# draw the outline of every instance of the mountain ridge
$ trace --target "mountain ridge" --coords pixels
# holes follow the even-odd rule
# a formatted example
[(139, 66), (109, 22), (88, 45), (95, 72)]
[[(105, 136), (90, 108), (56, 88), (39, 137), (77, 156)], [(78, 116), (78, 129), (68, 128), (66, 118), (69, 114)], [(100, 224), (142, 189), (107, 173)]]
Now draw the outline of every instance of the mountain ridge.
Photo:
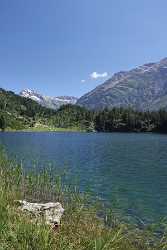
[(165, 58), (156, 63), (147, 63), (141, 66), (135, 68), (128, 71), (121, 71), (115, 74), (109, 79), (102, 84), (98, 86), (94, 89), (81, 97), (77, 102), (77, 104), (85, 107), (91, 109), (100, 109), (118, 107), (125, 107), (123, 108), (131, 107), (138, 110), (157, 110), (161, 108), (167, 108), (167, 58)]
[(62, 105), (71, 104), (76, 104), (78, 98), (71, 96), (57, 96), (55, 97), (45, 96), (41, 94), (40, 94), (36, 91), (29, 89), (25, 89), (20, 92), (20, 96), (28, 98), (33, 100), (37, 102), (41, 105), (48, 108), (56, 109), (56, 110), (60, 108)]

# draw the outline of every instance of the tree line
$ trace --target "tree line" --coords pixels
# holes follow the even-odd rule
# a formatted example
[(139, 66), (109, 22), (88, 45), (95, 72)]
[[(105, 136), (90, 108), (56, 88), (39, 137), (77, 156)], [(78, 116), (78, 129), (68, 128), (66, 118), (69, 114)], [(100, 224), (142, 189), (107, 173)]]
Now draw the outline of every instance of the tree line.
[(167, 110), (151, 111), (147, 111), (143, 112), (139, 111), (136, 111), (131, 108), (120, 108), (106, 109), (99, 111), (92, 111), (80, 106), (70, 104), (61, 106), (58, 110), (54, 110), (43, 107), (34, 101), (27, 98), (21, 97), (10, 91), (6, 91), (0, 88), (0, 128), (3, 132), (7, 128), (18, 130), (26, 128), (34, 127), (36, 123), (38, 123), (52, 127), (69, 128), (71, 127), (80, 129), (86, 131), (109, 132), (160, 132), (167, 133)]
[(163, 110), (155, 111), (149, 112), (151, 111), (139, 112), (141, 111), (136, 111), (130, 108), (129, 109), (119, 108), (114, 108), (110, 110), (109, 109), (105, 109), (102, 111), (96, 113), (94, 122), (95, 126), (95, 130), (101, 132), (167, 132), (167, 111)]
[(73, 105), (67, 105), (61, 107), (56, 113), (54, 117), (54, 125), (60, 127), (64, 127), (79, 126), (84, 129), (88, 131), (107, 132), (160, 132), (167, 133), (167, 110), (151, 111), (153, 112), (147, 111), (143, 112), (139, 111), (136, 111), (131, 108), (126, 109), (122, 108), (105, 109), (101, 111), (91, 111), (79, 106)]

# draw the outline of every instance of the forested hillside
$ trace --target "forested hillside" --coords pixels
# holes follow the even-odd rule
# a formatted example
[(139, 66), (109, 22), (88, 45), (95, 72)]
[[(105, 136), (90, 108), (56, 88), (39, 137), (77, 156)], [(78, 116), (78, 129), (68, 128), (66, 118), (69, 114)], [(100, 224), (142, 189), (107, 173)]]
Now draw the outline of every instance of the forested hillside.
[(89, 128), (89, 124), (91, 123), (91, 112), (81, 107), (69, 104), (61, 107), (58, 111), (51, 109), (46, 108), (42, 106), (36, 102), (28, 98), (22, 97), (10, 91), (5, 91), (4, 89), (0, 89), (0, 128), (3, 130), (8, 129), (19, 130), (37, 127), (39, 126), (47, 129), (62, 128), (66, 129), (67, 128), (71, 128), (80, 129), (84, 130)]
[(72, 105), (70, 104), (68, 105), (61, 106), (59, 110), (58, 110), (53, 118), (53, 122), (54, 126), (64, 128), (72, 127), (77, 128), (81, 128), (81, 130), (92, 131), (94, 128), (94, 112), (88, 110), (82, 107), (76, 105)]
[(130, 107), (126, 109), (122, 108), (105, 109), (101, 111), (91, 111), (79, 106), (75, 105), (64, 105), (57, 111), (43, 107), (34, 101), (28, 98), (21, 97), (12, 92), (0, 89), (0, 130), (19, 130), (32, 129), (36, 128), (37, 132), (39, 128), (47, 130), (56, 130), (56, 128), (67, 129), (71, 129), (79, 131), (115, 132), (167, 132), (167, 112), (164, 110), (148, 112), (150, 111), (141, 112), (132, 110)]
[(165, 110), (161, 110), (156, 112), (148, 112), (150, 111), (144, 112), (135, 111), (132, 109), (114, 108), (110, 110), (108, 109), (104, 109), (103, 111), (99, 112), (96, 113), (94, 122), (95, 126), (95, 130), (101, 132), (161, 132), (166, 133), (167, 131), (167, 113)]
[(27, 98), (22, 97), (10, 91), (5, 91), (4, 89), (0, 89), (0, 114), (1, 126), (3, 123), (3, 127), (7, 128), (16, 129), (23, 129), (29, 127), (33, 127), (37, 121), (38, 121), (46, 125), (53, 115), (54, 115), (55, 111), (45, 108), (38, 104), (34, 101)]

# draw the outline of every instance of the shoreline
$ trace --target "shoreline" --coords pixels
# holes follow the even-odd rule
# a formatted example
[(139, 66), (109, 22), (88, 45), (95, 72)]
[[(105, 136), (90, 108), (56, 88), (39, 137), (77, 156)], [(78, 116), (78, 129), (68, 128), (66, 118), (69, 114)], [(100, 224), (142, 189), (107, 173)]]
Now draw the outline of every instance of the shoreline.
[(47, 129), (32, 129), (28, 128), (28, 129), (19, 130), (5, 129), (5, 131), (0, 130), (0, 133), (6, 133), (4, 132), (13, 133), (22, 133), (20, 132), (29, 133), (41, 133), (45, 132), (47, 133), (52, 132), (50, 133), (57, 132), (61, 132), (72, 133), (70, 132), (77, 133), (89, 133), (93, 134), (95, 133), (100, 134), (98, 133), (117, 134), (115, 133), (120, 134), (158, 134), (167, 135), (167, 133), (159, 131), (89, 131), (77, 129), (71, 128), (64, 129), (66, 128)]
[(86, 132), (86, 130), (77, 129), (73, 128), (52, 128), (54, 129), (50, 128), (52, 129), (38, 128), (28, 128), (19, 130), (9, 129), (5, 129), (5, 131), (0, 131), (0, 132), (4, 133), (5, 132)]
[[(156, 225), (143, 225), (143, 230), (135, 225), (128, 224), (122, 221), (121, 218), (117, 218), (111, 210), (104, 210), (104, 207), (95, 202), (91, 205), (90, 201), (91, 197), (87, 193), (82, 193), (75, 187), (71, 189), (63, 184), (61, 176), (57, 176), (53, 183), (53, 174), (49, 172), (41, 172), (40, 175), (34, 172), (24, 174), (23, 169), (10, 160), (2, 150), (0, 152), (0, 186), (2, 195), (0, 197), (0, 208), (2, 212), (0, 218), (0, 223), (4, 223), (5, 227), (2, 227), (0, 238), (0, 248), (5, 249), (27, 249), (27, 247), (35, 249), (46, 249), (50, 250), (69, 249), (79, 250), (80, 249), (95, 249), (94, 246), (97, 246), (99, 250), (104, 245), (106, 250), (112, 249), (125, 250), (139, 250), (143, 249), (148, 250), (157, 250), (166, 249), (167, 240), (164, 236), (166, 226), (165, 222)], [(39, 202), (43, 201), (50, 202), (59, 202), (64, 206), (65, 210), (60, 227), (56, 232), (47, 225), (42, 220), (40, 225), (33, 222), (34, 219), (31, 214), (21, 213), (15, 201), (23, 199), (32, 202)], [(104, 217), (98, 217), (98, 212), (100, 208), (105, 216)], [(47, 247), (43, 248), (44, 244)]]

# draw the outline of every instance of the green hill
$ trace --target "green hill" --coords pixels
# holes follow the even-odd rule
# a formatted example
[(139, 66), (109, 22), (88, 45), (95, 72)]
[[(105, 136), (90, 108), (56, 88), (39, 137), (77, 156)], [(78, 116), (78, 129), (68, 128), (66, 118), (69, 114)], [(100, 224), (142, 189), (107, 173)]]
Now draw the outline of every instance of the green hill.
[(62, 106), (58, 111), (53, 110), (42, 106), (36, 102), (28, 98), (22, 97), (17, 95), (13, 92), (4, 90), (5, 89), (0, 89), (0, 126), (2, 129), (17, 130), (55, 130), (59, 128), (66, 130), (66, 129), (73, 130), (71, 129), (78, 130), (84, 130), (89, 126), (91, 119), (91, 112), (86, 110), (87, 109), (77, 106), (71, 104)]
[(38, 104), (34, 101), (27, 98), (22, 97), (10, 91), (5, 91), (4, 89), (0, 89), (0, 113), (1, 119), (2, 121), (2, 116), (5, 121), (5, 127), (10, 129), (14, 129), (18, 130), (35, 126), (35, 123), (38, 122), (43, 124), (47, 124), (51, 121), (51, 117), (54, 115), (55, 111), (45, 108)]

